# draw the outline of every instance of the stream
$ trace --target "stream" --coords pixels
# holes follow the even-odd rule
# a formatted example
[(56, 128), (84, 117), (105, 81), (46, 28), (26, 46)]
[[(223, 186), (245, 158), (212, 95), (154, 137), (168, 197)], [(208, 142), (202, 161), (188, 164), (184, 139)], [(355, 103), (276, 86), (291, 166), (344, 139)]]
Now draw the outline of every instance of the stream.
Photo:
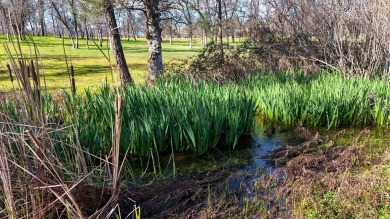
[[(272, 190), (260, 190), (265, 188), (260, 185), (269, 183), (269, 179), (273, 178), (272, 186), (279, 186), (278, 182), (283, 181), (284, 174), (276, 171), (275, 167), (264, 156), (275, 150), (280, 149), (287, 145), (298, 145), (303, 142), (308, 142), (318, 132), (326, 140), (325, 144), (340, 145), (350, 145), (364, 128), (352, 128), (325, 130), (327, 129), (314, 129), (308, 130), (302, 127), (299, 134), (297, 127), (287, 127), (275, 125), (275, 133), (271, 135), (264, 133), (272, 125), (259, 121), (255, 125), (253, 133), (240, 139), (235, 149), (214, 149), (201, 155), (191, 154), (187, 152), (174, 154), (175, 169), (172, 160), (172, 155), (160, 155), (160, 167), (153, 168), (152, 159), (143, 160), (143, 166), (136, 159), (133, 166), (133, 177), (137, 183), (131, 185), (128, 195), (144, 210), (144, 216), (157, 218), (170, 216), (186, 215), (188, 210), (207, 207), (208, 199), (222, 197), (227, 205), (233, 199), (237, 209), (246, 209), (245, 203), (251, 202), (255, 209), (262, 209), (268, 214), (266, 209), (285, 208), (285, 200), (273, 194)], [(389, 129), (381, 127), (371, 128), (369, 140), (365, 146), (372, 148), (376, 147), (386, 149), (390, 143), (390, 134)], [(258, 198), (264, 195), (272, 198), (270, 200)], [(381, 156), (379, 152), (371, 156)], [(309, 137), (304, 139), (304, 134)], [(357, 144), (361, 144), (361, 138)]]
[[(156, 167), (158, 174), (164, 177), (176, 175), (188, 175), (197, 174), (214, 169), (217, 169), (228, 163), (238, 165), (245, 171), (256, 173), (260, 170), (261, 173), (272, 173), (274, 168), (263, 156), (286, 145), (297, 145), (303, 141), (297, 135), (294, 131), (295, 127), (291, 127), (279, 125), (271, 125), (259, 120), (255, 124), (254, 131), (248, 136), (244, 136), (238, 141), (237, 146), (233, 149), (229, 149), (221, 148), (213, 149), (201, 155), (197, 155), (193, 153), (183, 152), (174, 154), (175, 168), (174, 168), (171, 154), (160, 156), (160, 169)], [(336, 140), (338, 144), (350, 144), (363, 128), (353, 127), (328, 130), (323, 128), (311, 129), (310, 131), (313, 135), (317, 132), (324, 136), (332, 136), (340, 132), (344, 132)], [(155, 175), (153, 172), (153, 160), (151, 158), (143, 160), (142, 165), (136, 158), (132, 164), (133, 171), (137, 180), (137, 184), (143, 184), (154, 180)], [(370, 142), (380, 146), (390, 145), (390, 129), (381, 127), (370, 128), (371, 132)], [(264, 132), (271, 126), (275, 127), (275, 135), (267, 136)]]

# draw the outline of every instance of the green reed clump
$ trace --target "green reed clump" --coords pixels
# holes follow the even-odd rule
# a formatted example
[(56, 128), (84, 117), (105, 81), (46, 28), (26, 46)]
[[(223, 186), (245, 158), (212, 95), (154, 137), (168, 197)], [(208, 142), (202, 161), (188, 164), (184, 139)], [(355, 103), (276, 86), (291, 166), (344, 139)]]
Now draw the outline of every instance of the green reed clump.
[[(94, 153), (106, 153), (111, 149), (114, 112), (113, 102), (117, 91), (121, 94), (124, 100), (123, 123), (121, 135), (121, 153), (128, 151), (134, 155), (148, 155), (153, 152), (170, 151), (191, 151), (202, 153), (219, 145), (234, 147), (241, 135), (250, 133), (255, 115), (260, 114), (269, 120), (291, 125), (302, 123), (307, 126), (317, 127), (324, 126), (329, 128), (347, 125), (375, 125), (390, 126), (390, 90), (388, 77), (368, 78), (355, 77), (343, 78), (341, 74), (326, 72), (314, 78), (305, 78), (302, 74), (272, 73), (250, 77), (237, 84), (229, 83), (221, 85), (216, 83), (201, 81), (195, 85), (180, 79), (161, 80), (154, 86), (141, 86), (137, 85), (115, 91), (106, 85), (95, 92), (87, 90), (84, 96), (74, 96), (66, 91), (64, 100), (58, 103), (50, 97), (43, 97), (43, 110), (48, 122), (57, 127), (74, 127), (79, 136), (58, 136), (75, 142), (78, 138), (83, 147)], [(30, 110), (18, 101), (5, 98), (0, 105), (1, 116), (6, 116), (20, 123), (28, 123), (28, 121), (19, 121), (22, 114), (32, 114)]]
[(341, 74), (325, 72), (314, 79), (303, 79), (300, 73), (293, 77), (290, 73), (280, 73), (270, 74), (266, 76), (256, 76), (250, 79), (245, 83), (246, 89), (252, 90), (252, 93), (257, 96), (258, 111), (271, 121), (277, 121), (292, 125), (300, 123), (314, 127), (325, 126), (329, 128), (338, 127), (344, 125), (368, 125), (375, 124), (387, 127), (390, 123), (390, 94), (389, 79), (385, 77), (372, 78), (352, 77), (344, 78)]
[[(155, 86), (151, 87), (145, 86), (132, 86), (120, 91), (124, 99), (123, 124), (121, 138), (121, 149), (123, 153), (128, 149), (133, 154), (147, 155), (154, 151), (164, 151), (168, 150), (181, 151), (189, 150), (202, 153), (221, 144), (234, 147), (241, 135), (250, 133), (252, 129), (253, 119), (255, 115), (255, 101), (246, 91), (242, 91), (240, 87), (232, 84), (220, 85), (204, 82), (195, 85), (179, 80), (160, 82)], [(78, 97), (74, 100), (69, 97), (66, 102), (75, 101), (74, 106), (75, 112), (65, 115), (70, 123), (78, 124), (80, 142), (94, 152), (106, 152), (110, 150), (112, 138), (112, 122), (114, 110), (112, 104), (115, 93), (106, 85), (96, 92), (87, 91), (85, 97)]]

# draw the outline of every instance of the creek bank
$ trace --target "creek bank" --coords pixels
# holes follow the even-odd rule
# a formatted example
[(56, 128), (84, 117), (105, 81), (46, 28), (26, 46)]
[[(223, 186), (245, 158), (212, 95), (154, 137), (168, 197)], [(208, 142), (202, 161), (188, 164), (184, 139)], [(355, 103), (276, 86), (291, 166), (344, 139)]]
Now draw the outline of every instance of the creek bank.
[[(135, 205), (141, 207), (141, 218), (193, 218), (264, 217), (275, 218), (318, 217), (322, 215), (333, 217), (352, 217), (358, 215), (369, 217), (376, 217), (379, 213), (372, 209), (387, 209), (390, 202), (389, 196), (390, 192), (387, 186), (386, 179), (379, 174), (382, 169), (388, 168), (390, 159), (388, 146), (383, 152), (386, 156), (368, 159), (367, 148), (370, 133), (369, 129), (363, 129), (347, 144), (337, 143), (337, 139), (346, 133), (343, 129), (328, 136), (323, 136), (318, 133), (312, 133), (302, 126), (298, 126), (284, 138), (283, 145), (252, 154), (255, 162), (248, 164), (228, 162), (217, 167), (193, 173), (180, 174), (175, 177), (170, 177), (150, 183), (127, 187), (122, 187), (119, 203), (122, 219), (132, 213)], [(346, 206), (343, 213), (344, 202), (339, 201), (340, 197), (346, 198), (345, 202), (352, 203), (359, 205), (355, 200), (361, 200), (361, 196), (366, 196), (373, 200), (364, 199), (366, 206), (359, 206), (369, 213), (363, 213), (358, 209)], [(280, 142), (278, 135), (284, 130), (278, 130), (274, 136), (262, 139), (255, 139), (253, 143), (266, 142)], [(371, 169), (375, 171), (357, 178), (351, 173), (362, 174), (362, 169)], [(104, 191), (102, 195), (95, 197), (102, 204), (104, 197), (109, 197), (109, 191)], [(382, 186), (384, 191), (375, 190), (376, 186)], [(369, 179), (378, 184), (372, 185), (367, 183)], [(348, 190), (360, 191), (360, 196)], [(264, 144), (258, 147), (263, 149), (268, 145)], [(357, 189), (354, 183), (363, 187)], [(336, 191), (343, 191), (342, 195)]]

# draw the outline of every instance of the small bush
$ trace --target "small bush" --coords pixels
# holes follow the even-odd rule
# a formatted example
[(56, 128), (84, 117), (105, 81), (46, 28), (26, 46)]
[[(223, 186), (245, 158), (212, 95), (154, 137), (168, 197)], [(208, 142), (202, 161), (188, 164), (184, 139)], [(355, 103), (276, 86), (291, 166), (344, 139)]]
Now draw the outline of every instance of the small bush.
[(260, 60), (260, 54), (257, 48), (256, 49), (250, 41), (247, 41), (242, 44), (235, 47), (224, 45), (224, 62), (221, 66), (220, 60), (221, 56), (220, 45), (213, 42), (210, 43), (196, 56), (186, 60), (176, 60), (167, 64), (165, 71), (170, 74), (179, 75), (198, 81), (200, 79), (210, 79), (218, 82), (229, 81), (237, 81), (247, 76), (252, 72), (259, 70), (261, 65)]

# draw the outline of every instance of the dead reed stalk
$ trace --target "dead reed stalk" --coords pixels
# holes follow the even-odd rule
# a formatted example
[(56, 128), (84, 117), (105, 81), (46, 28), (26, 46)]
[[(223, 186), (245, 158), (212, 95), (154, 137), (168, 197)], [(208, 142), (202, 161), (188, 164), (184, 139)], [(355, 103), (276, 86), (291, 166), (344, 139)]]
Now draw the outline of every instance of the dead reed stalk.
[(122, 95), (116, 95), (115, 98), (114, 109), (115, 107), (115, 122), (114, 124), (115, 128), (113, 131), (113, 143), (111, 152), (112, 160), (112, 187), (111, 196), (110, 200), (106, 204), (106, 205), (97, 211), (91, 216), (88, 218), (102, 218), (105, 213), (107, 219), (107, 214), (112, 214), (111, 209), (115, 208), (118, 202), (120, 189), (120, 167), (122, 166), (119, 160), (119, 154), (121, 134), (122, 122), (123, 104)]
[(8, 163), (8, 159), (6, 147), (3, 137), (3, 134), (0, 130), (0, 178), (3, 185), (4, 195), (5, 200), (4, 200), (6, 211), (7, 209), (8, 217), (11, 219), (17, 218), (17, 213), (13, 194), (13, 190), (11, 180), (11, 176), (9, 167)]

